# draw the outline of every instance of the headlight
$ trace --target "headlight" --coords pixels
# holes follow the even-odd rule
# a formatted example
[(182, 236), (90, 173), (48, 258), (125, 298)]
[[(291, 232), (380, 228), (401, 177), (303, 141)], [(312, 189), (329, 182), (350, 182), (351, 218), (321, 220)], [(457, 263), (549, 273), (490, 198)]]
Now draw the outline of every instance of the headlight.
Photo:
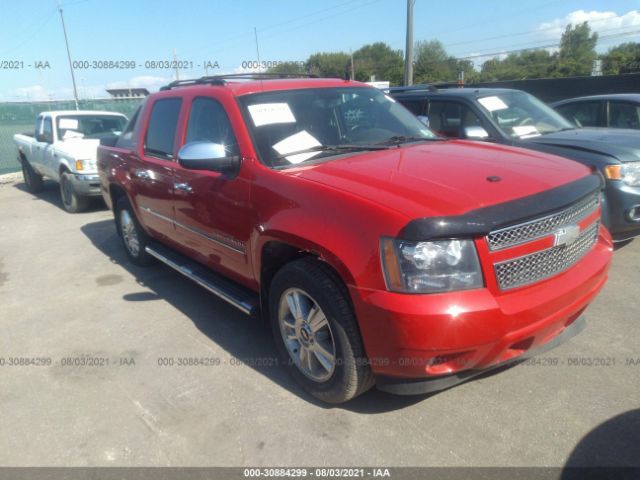
[(91, 159), (86, 159), (88, 160), (76, 160), (75, 164), (77, 172), (78, 171), (94, 171), (97, 169), (97, 165), (96, 161)]
[(607, 165), (604, 169), (605, 176), (611, 180), (620, 180), (630, 186), (640, 186), (640, 162), (631, 162), (617, 165)]
[(387, 287), (390, 291), (409, 293), (433, 293), (478, 288), (483, 286), (482, 272), (473, 240), (451, 240), (416, 242), (387, 238), (382, 238), (381, 243), (381, 253), (384, 273)]

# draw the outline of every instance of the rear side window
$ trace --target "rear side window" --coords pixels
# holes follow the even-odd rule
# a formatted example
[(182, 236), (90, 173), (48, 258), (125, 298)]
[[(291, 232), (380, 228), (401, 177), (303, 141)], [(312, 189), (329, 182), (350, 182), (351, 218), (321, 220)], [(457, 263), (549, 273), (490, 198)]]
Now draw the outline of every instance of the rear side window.
[(591, 102), (582, 102), (573, 104), (563, 105), (556, 108), (557, 111), (567, 119), (579, 127), (594, 127), (599, 126), (598, 121), (600, 106), (601, 105), (599, 101), (595, 101)]
[(640, 129), (640, 105), (638, 105), (628, 102), (611, 101), (609, 109), (609, 126), (617, 128)]
[(175, 136), (182, 100), (178, 98), (171, 98), (169, 99), (162, 99), (155, 102), (152, 109), (145, 141), (145, 154), (156, 157), (170, 160), (173, 156)]
[(213, 99), (209, 98), (196, 98), (193, 103), (189, 117), (188, 125), (186, 134), (185, 143), (200, 141), (205, 141), (223, 145), (228, 156), (235, 156), (239, 154), (238, 146), (228, 117), (224, 109), (220, 103)]

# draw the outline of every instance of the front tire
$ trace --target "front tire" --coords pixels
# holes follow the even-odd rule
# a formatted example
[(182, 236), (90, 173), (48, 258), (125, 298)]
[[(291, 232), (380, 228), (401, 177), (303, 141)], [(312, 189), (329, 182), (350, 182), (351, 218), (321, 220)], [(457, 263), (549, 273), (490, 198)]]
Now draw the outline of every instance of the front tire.
[(116, 203), (115, 212), (115, 220), (118, 233), (121, 238), (128, 257), (133, 264), (140, 266), (146, 266), (154, 263), (154, 258), (146, 252), (146, 246), (149, 245), (151, 240), (139, 223), (128, 199), (123, 196)]
[(303, 258), (286, 265), (274, 276), (269, 293), (269, 307), (271, 324), (277, 348), (289, 373), (306, 391), (321, 401), (333, 404), (346, 402), (367, 391), (374, 384), (374, 377), (369, 367), (355, 317), (346, 290), (335, 273), (326, 265), (312, 258)]
[(72, 174), (68, 172), (62, 172), (60, 178), (60, 194), (63, 205), (66, 211), (70, 213), (77, 213), (86, 210), (89, 204), (89, 199), (85, 196), (79, 195), (75, 192), (71, 178)]
[(31, 193), (36, 193), (40, 192), (43, 188), (43, 177), (37, 173), (24, 157), (21, 161), (23, 179), (27, 189)]

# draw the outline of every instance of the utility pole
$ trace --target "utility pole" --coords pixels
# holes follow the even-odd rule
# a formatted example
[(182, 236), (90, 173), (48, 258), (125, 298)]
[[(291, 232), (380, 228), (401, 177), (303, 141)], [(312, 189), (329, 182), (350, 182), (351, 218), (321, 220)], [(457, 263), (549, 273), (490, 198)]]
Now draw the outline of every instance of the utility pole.
[(179, 72), (177, 57), (176, 49), (174, 47), (173, 52), (173, 56), (175, 68), (176, 77), (176, 81), (180, 81)]
[(65, 41), (68, 59), (71, 76), (72, 79), (74, 98), (76, 110), (79, 110), (79, 106), (77, 89), (76, 84), (73, 67), (69, 46), (65, 23), (64, 21), (62, 5), (58, 0), (58, 8), (60, 15), (63, 30)]
[(413, 84), (413, 7), (415, 0), (407, 0), (407, 15), (406, 38), (405, 58), (404, 69), (404, 85), (409, 86)]
[(350, 51), (350, 78), (351, 80), (355, 80), (354, 62), (353, 55), (352, 51)]
[(254, 28), (254, 33), (256, 48), (257, 58), (258, 66), (258, 70), (260, 70), (260, 58), (259, 45), (258, 41), (257, 30), (255, 26)]

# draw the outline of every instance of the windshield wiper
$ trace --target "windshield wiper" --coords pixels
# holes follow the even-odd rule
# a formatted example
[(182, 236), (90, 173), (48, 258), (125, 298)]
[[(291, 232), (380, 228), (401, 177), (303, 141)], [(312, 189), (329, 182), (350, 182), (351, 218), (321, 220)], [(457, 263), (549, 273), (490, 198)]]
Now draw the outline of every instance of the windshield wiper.
[[(384, 150), (391, 148), (392, 147), (375, 144), (373, 145), (360, 145), (345, 144), (341, 145), (318, 145), (305, 149), (282, 154), (274, 158), (274, 160), (282, 159), (301, 154), (316, 152), (331, 152), (354, 151), (361, 151)], [(312, 159), (317, 157), (311, 157)]]
[(441, 140), (441, 138), (435, 137), (431, 138), (429, 137), (415, 136), (411, 136), (395, 135), (379, 142), (377, 142), (373, 145), (399, 145), (403, 143), (407, 143), (417, 141), (430, 141)]

